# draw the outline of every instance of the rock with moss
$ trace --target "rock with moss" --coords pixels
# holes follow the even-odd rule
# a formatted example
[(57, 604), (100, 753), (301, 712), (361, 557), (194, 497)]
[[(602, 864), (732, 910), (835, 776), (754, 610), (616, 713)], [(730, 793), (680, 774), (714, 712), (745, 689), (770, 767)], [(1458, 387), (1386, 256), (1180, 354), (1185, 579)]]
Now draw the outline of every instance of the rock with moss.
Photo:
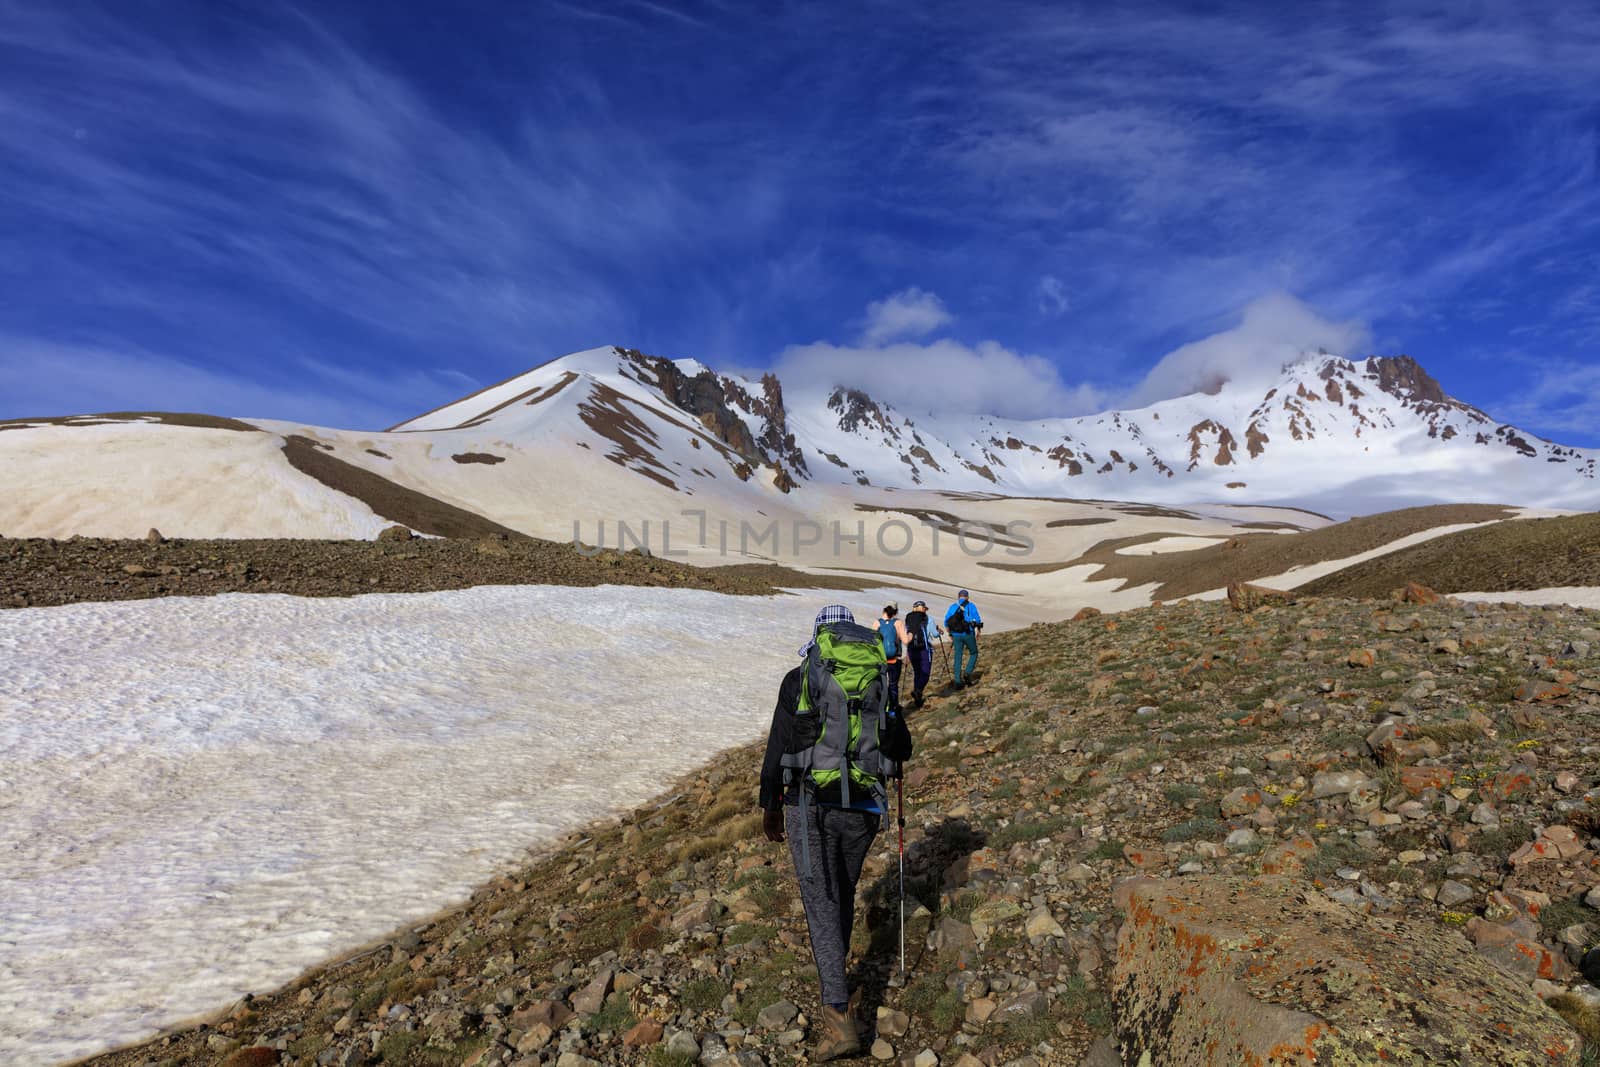
[(1484, 960), (1459, 936), (1441, 933), (1435, 923), (1364, 917), (1296, 878), (1231, 876), (1146, 883), (1134, 890), (1119, 938), (1112, 993), (1120, 1052), (1125, 1062), (1160, 1067), (1205, 1067), (1241, 1064), (1489, 1063), (1493, 1065), (1578, 1065), (1580, 1042), (1572, 1029), (1511, 976)]

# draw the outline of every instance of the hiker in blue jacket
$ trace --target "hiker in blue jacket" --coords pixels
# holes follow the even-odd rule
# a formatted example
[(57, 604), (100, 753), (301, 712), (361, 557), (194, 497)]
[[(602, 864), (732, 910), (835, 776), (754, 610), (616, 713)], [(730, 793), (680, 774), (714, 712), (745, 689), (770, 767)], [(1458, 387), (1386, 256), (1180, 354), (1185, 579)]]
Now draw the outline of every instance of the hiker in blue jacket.
[[(970, 601), (967, 589), (961, 589), (956, 600), (947, 611), (944, 620), (945, 629), (951, 634), (953, 650), (952, 686), (958, 688), (972, 684), (972, 676), (976, 669), (979, 654), (977, 637), (983, 626), (981, 616), (975, 605)], [(963, 666), (966, 655), (970, 651), (970, 663)]]

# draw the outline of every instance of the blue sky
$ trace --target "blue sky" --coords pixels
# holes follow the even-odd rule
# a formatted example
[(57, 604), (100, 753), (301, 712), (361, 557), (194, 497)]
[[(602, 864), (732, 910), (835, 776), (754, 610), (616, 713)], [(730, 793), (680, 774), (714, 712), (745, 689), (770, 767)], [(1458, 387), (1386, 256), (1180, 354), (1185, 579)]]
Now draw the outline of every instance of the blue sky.
[(1072, 414), (1182, 389), (1167, 354), (1206, 337), (1225, 365), (1298, 343), (1416, 356), (1457, 396), (1554, 439), (1600, 445), (1600, 9), (1591, 4), (1174, 5), (877, 2), (775, 4), (721, 0), (407, 4), (0, 1), (0, 417), (118, 408), (184, 408), (375, 428), (567, 351), (613, 342), (721, 366), (861, 376), (910, 408), (985, 406), (1010, 415)]

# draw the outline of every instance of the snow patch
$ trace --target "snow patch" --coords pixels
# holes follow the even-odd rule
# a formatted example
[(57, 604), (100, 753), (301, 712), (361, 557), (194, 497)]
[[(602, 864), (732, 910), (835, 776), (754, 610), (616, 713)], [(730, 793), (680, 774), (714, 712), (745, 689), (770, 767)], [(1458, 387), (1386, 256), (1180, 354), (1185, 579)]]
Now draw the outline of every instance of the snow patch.
[(1464, 592), (1449, 594), (1453, 599), (1491, 603), (1511, 603), (1531, 605), (1563, 605), (1600, 610), (1600, 587), (1554, 587), (1536, 590), (1519, 590), (1495, 592)]
[[(459, 591), (320, 599), (244, 594), (12, 610), (0, 619), (0, 856), (0, 1063), (28, 1067), (90, 1055), (283, 983), (310, 966), (436, 912), (539, 845), (597, 818), (645, 801), (719, 751), (762, 734), (775, 690), (818, 607), (839, 594), (760, 598), (644, 588), (487, 587)], [(848, 596), (864, 617), (878, 591)], [(726, 669), (729, 636), (738, 636), (738, 669)]]
[(1116, 554), (1128, 556), (1148, 556), (1167, 553), (1196, 550), (1226, 543), (1227, 538), (1220, 538), (1189, 536), (1176, 536), (1141, 544), (1123, 547), (1116, 550)]

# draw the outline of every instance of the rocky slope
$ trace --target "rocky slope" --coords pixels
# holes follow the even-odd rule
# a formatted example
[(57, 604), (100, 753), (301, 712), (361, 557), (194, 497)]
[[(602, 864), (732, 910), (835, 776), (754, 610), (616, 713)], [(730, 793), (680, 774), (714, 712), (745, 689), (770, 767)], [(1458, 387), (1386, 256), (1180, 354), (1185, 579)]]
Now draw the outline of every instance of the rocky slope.
[(1549, 588), (1600, 587), (1600, 512), (1554, 518), (1527, 520), (1506, 528), (1497, 524), (1454, 533), (1352, 566), (1303, 587), (1306, 593), (1341, 596), (1380, 596), (1414, 578), (1442, 592), (1529, 590)]
[(628, 585), (694, 588), (743, 595), (768, 595), (779, 591), (779, 586), (863, 589), (874, 583), (840, 576), (811, 576), (774, 565), (748, 564), (718, 567), (692, 567), (634, 552), (604, 551), (586, 555), (575, 547), (517, 536), (454, 540), (415, 537), (399, 526), (374, 541), (258, 540), (167, 540), (154, 530), (145, 540), (68, 539), (0, 539), (0, 609), (171, 596), (202, 596), (237, 592), (321, 596), (434, 591), (485, 585)]
[[(1596, 991), (1576, 971), (1600, 932), (1600, 788), (1600, 615), (1588, 611), (1451, 604), (1413, 587), (1406, 602), (1237, 596), (1251, 611), (1189, 602), (1030, 628), (984, 641), (982, 684), (938, 699), (912, 721), (919, 751), (906, 787), (907, 973), (899, 975), (895, 851), (884, 837), (864, 875), (856, 970), (875, 1059), (919, 1066), (1114, 1063), (1147, 1035), (1118, 941), (1161, 910), (1154, 901), (1272, 884), (1279, 919), (1345, 931), (1356, 948), (1398, 927), (1429, 945), (1427, 980), (1398, 987), (1380, 960), (1355, 987), (1311, 975), (1250, 993), (1252, 1004), (1323, 1024), (1332, 1018), (1351, 1041), (1426, 1044), (1430, 1017), (1470, 1028), (1456, 1048), (1501, 1049), (1499, 1062), (1578, 1063), (1577, 1037), (1557, 1011), (1596, 1038)], [(774, 1064), (803, 1062), (816, 1003), (787, 855), (760, 839), (754, 810), (756, 747), (723, 754), (645, 806), (484, 887), (468, 904), (278, 991), (252, 998), (206, 1026), (95, 1060), (102, 1065), (293, 1064)], [(1363, 1038), (1340, 1013), (1351, 1002), (1398, 1031)], [(1476, 957), (1471, 967), (1438, 969), (1451, 952)]]

